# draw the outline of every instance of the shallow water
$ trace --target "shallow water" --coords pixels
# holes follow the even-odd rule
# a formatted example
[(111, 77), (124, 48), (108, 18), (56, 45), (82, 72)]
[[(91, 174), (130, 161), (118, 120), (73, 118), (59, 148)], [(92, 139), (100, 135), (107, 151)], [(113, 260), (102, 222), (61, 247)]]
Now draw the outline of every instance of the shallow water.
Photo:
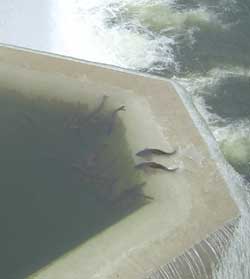
[[(0, 35), (1, 40), (5, 42), (73, 56), (93, 61), (106, 63), (177, 79), (186, 89), (188, 94), (192, 96), (195, 104), (209, 125), (223, 152), (228, 160), (242, 176), (250, 181), (250, 140), (250, 117), (249, 113), (250, 101), (250, 73), (249, 69), (250, 57), (250, 5), (248, 0), (120, 0), (80, 0), (68, 1), (58, 0), (44, 1), (40, 8), (40, 17), (29, 11), (38, 9), (32, 1), (28, 1), (26, 5), (14, 0), (4, 6), (0, 23), (2, 27)], [(249, 203), (247, 183), (244, 187), (239, 187), (239, 197), (234, 197), (241, 211), (242, 216), (238, 230), (228, 255), (224, 258), (219, 271), (215, 278), (250, 278), (250, 250), (246, 244), (250, 242), (249, 223)], [(27, 17), (26, 14), (34, 14), (36, 17)], [(17, 29), (21, 32), (12, 32)]]
[(125, 138), (125, 129), (118, 117), (114, 125), (112, 117), (112, 111), (105, 109), (105, 100), (98, 105), (94, 110), (89, 110), (87, 104), (77, 103), (67, 103), (58, 99), (48, 99), (40, 97), (26, 97), (20, 93), (1, 89), (0, 96), (0, 128), (1, 132), (0, 145), (1, 156), (0, 161), (1, 174), (0, 183), (0, 220), (1, 224), (0, 253), (1, 268), (0, 277), (8, 279), (20, 279), (42, 267), (64, 253), (95, 235), (148, 202), (144, 197), (141, 176), (136, 172), (130, 150)]

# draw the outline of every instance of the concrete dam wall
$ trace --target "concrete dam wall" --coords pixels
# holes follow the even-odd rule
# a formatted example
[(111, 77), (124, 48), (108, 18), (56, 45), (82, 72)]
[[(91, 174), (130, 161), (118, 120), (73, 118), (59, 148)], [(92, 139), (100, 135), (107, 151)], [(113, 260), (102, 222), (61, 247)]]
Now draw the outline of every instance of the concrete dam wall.
[[(117, 278), (124, 279), (146, 278), (154, 270), (181, 255), (188, 249), (205, 239), (228, 223), (237, 219), (240, 213), (230, 195), (228, 186), (229, 180), (223, 170), (224, 162), (212, 137), (190, 102), (181, 88), (172, 81), (79, 60), (7, 46), (0, 46), (0, 70), (1, 92), (11, 92), (15, 98), (24, 98), (25, 102), (34, 103), (39, 99), (58, 100), (66, 107), (65, 103), (79, 106), (86, 105), (90, 112), (81, 123), (81, 116), (69, 116), (71, 128), (66, 131), (79, 130), (83, 138), (98, 121), (102, 121), (98, 115), (103, 111), (103, 117), (107, 117), (111, 133), (120, 125), (122, 132), (117, 131), (116, 136), (112, 142), (105, 136), (103, 140), (101, 155), (102, 165), (105, 169), (100, 177), (102, 181), (108, 181), (110, 188), (104, 182), (101, 190), (96, 180), (89, 179), (89, 173), (99, 165), (93, 151), (85, 153), (90, 155), (86, 161), (83, 157), (84, 166), (72, 159), (71, 166), (80, 170), (85, 182), (77, 190), (83, 198), (78, 200), (80, 210), (70, 214), (72, 206), (68, 204), (66, 195), (62, 208), (52, 220), (53, 225), (43, 228), (46, 233), (39, 235), (39, 229), (30, 236), (37, 235), (36, 244), (42, 237), (45, 244), (52, 233), (51, 228), (58, 228), (57, 237), (63, 240), (57, 242), (58, 252), (52, 255), (40, 252), (39, 248), (33, 250), (32, 258), (39, 254), (38, 258), (31, 263), (29, 259), (21, 266), (16, 266), (16, 274), (29, 278), (40, 279), (98, 278), (107, 279)], [(87, 219), (81, 217), (77, 222), (85, 223), (89, 220), (98, 223), (102, 210), (91, 204), (88, 208), (80, 207), (81, 203), (86, 203), (85, 189), (90, 188), (89, 184), (94, 185), (90, 197), (98, 196), (98, 202), (106, 201), (103, 207), (108, 212), (106, 217), (116, 213), (116, 216), (82, 239), (86, 225), (80, 228), (70, 223), (81, 210), (89, 210)], [(127, 155), (126, 172), (112, 180), (104, 176), (105, 172), (113, 175), (112, 171)], [(40, 118), (24, 111), (24, 118), (36, 129), (42, 126)], [(53, 210), (56, 210), (59, 197), (65, 194), (57, 186), (57, 193), (51, 202)], [(47, 196), (49, 200), (52, 194), (48, 189), (43, 205), (37, 209), (38, 214), (45, 211)], [(130, 176), (135, 176), (135, 185), (142, 187), (138, 191), (133, 187), (127, 188), (126, 184), (131, 183)], [(138, 194), (148, 200), (137, 206), (132, 200), (138, 200)], [(76, 189), (68, 183), (67, 194), (69, 198)], [(71, 230), (77, 231), (77, 241), (68, 235)], [(62, 220), (60, 224), (67, 220), (67, 226), (56, 227), (58, 219)], [(18, 226), (31, 226), (28, 231), (33, 230), (31, 221)], [(9, 267), (15, 261), (15, 257), (9, 256)], [(97, 137), (102, 138), (102, 134), (93, 134), (93, 142)], [(16, 202), (10, 198), (9, 204), (14, 208)], [(20, 258), (22, 254), (18, 245), (13, 245), (12, 249), (19, 249)], [(60, 134), (58, 146), (65, 136)], [(70, 145), (65, 144), (63, 149), (71, 149)], [(40, 214), (33, 217), (40, 222)], [(124, 138), (120, 145), (118, 143), (122, 135)], [(7, 242), (12, 243), (11, 233)], [(126, 152), (121, 150), (127, 143)], [(159, 150), (170, 154), (159, 154)], [(70, 174), (74, 178), (73, 170), (69, 170)], [(30, 199), (24, 203), (29, 207)], [(84, 138), (79, 147), (86, 143)], [(48, 109), (53, 111), (53, 103)], [(37, 205), (34, 199), (32, 207)], [(109, 158), (112, 150), (113, 159)], [(22, 187), (17, 182), (15, 187)], [(46, 220), (46, 213), (41, 220)], [(58, 171), (59, 179), (62, 172)], [(61, 245), (66, 249), (60, 250)], [(81, 108), (77, 115), (81, 115)], [(21, 164), (25, 164), (20, 157)], [(96, 177), (100, 174), (99, 168)]]

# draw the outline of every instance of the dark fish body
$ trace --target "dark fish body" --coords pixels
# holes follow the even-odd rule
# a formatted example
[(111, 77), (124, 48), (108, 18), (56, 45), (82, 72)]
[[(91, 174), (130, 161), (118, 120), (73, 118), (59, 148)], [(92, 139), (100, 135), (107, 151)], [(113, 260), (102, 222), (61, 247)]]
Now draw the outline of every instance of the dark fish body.
[(146, 182), (144, 182), (137, 184), (133, 185), (132, 189), (142, 189), (146, 184)]
[(143, 183), (136, 184), (134, 185), (130, 188), (126, 190), (121, 193), (120, 197), (123, 197), (131, 195), (140, 194), (140, 191), (142, 191), (142, 189), (146, 184), (146, 182), (141, 182)]
[(142, 162), (144, 163), (140, 163), (135, 166), (136, 169), (140, 170), (144, 170), (148, 168), (164, 170), (164, 171), (168, 171), (172, 172), (177, 170), (179, 168), (175, 167), (177, 168), (169, 168), (161, 164), (153, 162)]
[(102, 100), (100, 104), (93, 113), (94, 114), (98, 114), (103, 108), (108, 97), (109, 96), (105, 95), (102, 97)]
[(23, 113), (24, 120), (30, 124), (31, 126), (35, 127), (36, 126), (36, 122), (33, 117), (29, 113), (25, 112), (26, 113)]
[(126, 111), (126, 107), (123, 105), (119, 107), (113, 111), (112, 116), (113, 117), (115, 117), (116, 113), (120, 111)]
[(126, 200), (131, 202), (132, 201), (133, 203), (133, 200), (137, 200), (141, 198), (142, 198), (149, 201), (153, 201), (154, 199), (153, 197), (146, 195), (143, 193), (142, 189), (146, 184), (146, 182), (141, 182), (143, 183), (136, 184), (131, 187), (131, 188), (124, 191), (120, 194), (120, 196), (115, 199), (115, 203), (119, 203), (125, 200), (126, 202)]
[(153, 197), (143, 194), (143, 196), (145, 199), (153, 201), (155, 199)]
[(119, 111), (125, 111), (126, 109), (127, 108), (123, 105), (119, 107), (112, 112), (110, 123), (107, 128), (107, 133), (109, 136), (112, 132), (114, 128), (116, 120), (117, 115)]
[(102, 100), (98, 107), (92, 112), (91, 112), (87, 118), (88, 119), (94, 118), (95, 116), (99, 114), (104, 107), (106, 101), (108, 97), (109, 96), (104, 95), (102, 98)]
[(144, 157), (155, 155), (166, 156), (174, 155), (177, 151), (178, 150), (176, 150), (169, 152), (164, 151), (159, 149), (147, 148), (144, 149), (136, 153), (137, 156)]

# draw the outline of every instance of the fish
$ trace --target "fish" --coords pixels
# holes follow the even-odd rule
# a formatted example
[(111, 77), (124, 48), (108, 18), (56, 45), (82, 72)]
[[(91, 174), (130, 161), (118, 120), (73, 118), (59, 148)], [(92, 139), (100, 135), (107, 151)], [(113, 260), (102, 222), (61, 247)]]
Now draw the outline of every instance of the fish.
[(112, 201), (114, 202), (113, 205), (117, 205), (116, 206), (124, 202), (125, 202), (125, 205), (129, 205), (126, 203), (131, 202), (132, 202), (132, 204), (139, 200), (144, 199), (147, 204), (149, 200), (150, 201), (153, 201), (154, 199), (154, 198), (148, 195), (145, 195), (142, 190), (142, 189), (146, 184), (146, 182), (142, 182), (142, 183), (135, 184), (130, 188), (124, 191), (117, 197)]
[(177, 167), (172, 168), (168, 167), (167, 167), (161, 164), (151, 161), (149, 162), (143, 162), (136, 165), (135, 164), (135, 169), (140, 170), (144, 170), (148, 168), (164, 170), (164, 171), (173, 172), (177, 170), (179, 168)]
[(24, 112), (23, 115), (24, 120), (29, 123), (32, 127), (35, 127), (37, 123), (36, 122), (33, 117), (32, 117), (30, 113), (26, 112)]
[(143, 183), (135, 184), (130, 188), (123, 191), (124, 192), (119, 193), (119, 196), (115, 198), (119, 200), (120, 199), (124, 199), (122, 198), (127, 197), (131, 195), (131, 196), (134, 195), (138, 195), (142, 189), (146, 184), (146, 182), (141, 182)]
[(153, 201), (154, 199), (154, 198), (148, 195), (146, 195), (142, 192), (142, 188), (146, 186), (147, 183), (145, 182), (141, 182), (143, 183), (135, 184), (132, 189), (135, 191), (135, 194), (139, 195), (145, 198), (145, 199)]
[(174, 155), (177, 151), (176, 149), (172, 151), (168, 152), (158, 149), (152, 148), (146, 148), (136, 153), (136, 156), (142, 157), (146, 157), (154, 155), (167, 156)]
[(109, 136), (112, 132), (115, 126), (115, 125), (117, 114), (120, 111), (126, 111), (126, 109), (125, 105), (123, 105), (119, 107), (113, 111), (111, 116), (111, 120), (107, 128), (107, 133)]
[(153, 197), (143, 194), (143, 196), (145, 199), (153, 201), (155, 199)]
[(144, 182), (136, 184), (133, 185), (132, 189), (133, 189), (137, 188), (135, 189), (141, 189), (147, 184), (144, 180)]
[(117, 112), (122, 111), (126, 111), (126, 109), (125, 105), (123, 105), (119, 107), (113, 111), (112, 116), (113, 118)]
[(100, 113), (102, 109), (103, 109), (107, 99), (109, 96), (105, 95), (102, 97), (102, 100), (98, 107), (93, 111), (91, 112), (87, 118), (87, 119), (91, 119), (93, 118)]

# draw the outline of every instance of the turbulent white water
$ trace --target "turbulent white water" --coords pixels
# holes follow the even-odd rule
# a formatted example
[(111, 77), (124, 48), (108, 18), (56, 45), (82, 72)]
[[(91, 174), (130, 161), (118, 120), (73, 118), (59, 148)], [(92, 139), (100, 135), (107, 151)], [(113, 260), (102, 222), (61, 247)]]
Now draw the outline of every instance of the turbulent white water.
[(132, 32), (124, 26), (115, 26), (110, 28), (105, 25), (105, 21), (116, 12), (116, 7), (111, 7), (119, 1), (103, 0), (96, 0), (94, 1), (73, 1), (73, 3), (68, 1), (58, 1), (57, 6), (61, 15), (60, 20), (57, 24), (58, 28), (55, 35), (62, 34), (59, 41), (57, 36), (55, 39), (56, 49), (60, 49), (62, 53), (71, 53), (75, 56), (81, 57), (87, 60), (115, 65), (122, 67), (135, 69), (140, 68), (149, 68), (157, 60), (163, 59), (159, 48), (164, 48), (164, 52), (168, 54), (164, 59), (166, 64), (171, 63), (173, 58), (170, 50), (167, 46), (172, 43), (172, 39), (166, 38), (156, 39), (152, 39), (145, 35), (142, 35), (137, 32)]
[[(195, 72), (190, 72), (178, 77), (178, 74), (185, 63), (176, 57), (180, 54), (175, 47), (179, 41), (175, 33), (178, 32), (191, 46), (196, 44), (195, 33), (203, 28), (210, 31), (219, 20), (203, 4), (193, 9), (176, 10), (172, 8), (177, 1), (171, 0), (132, 0), (94, 0), (90, 1), (77, 0), (73, 1), (56, 1), (55, 5), (60, 12), (60, 19), (56, 24), (56, 30), (55, 35), (61, 34), (59, 38), (54, 36), (54, 47), (64, 54), (71, 54), (87, 60), (105, 63), (127, 68), (167, 75), (171, 72), (193, 97), (195, 104), (210, 126), (215, 137), (221, 145), (222, 149), (230, 162), (237, 167), (244, 169), (245, 173), (250, 171), (250, 139), (250, 118), (244, 117), (231, 119), (213, 111), (213, 93), (210, 89), (231, 77), (250, 77), (250, 71), (240, 67), (214, 67), (210, 70), (206, 71), (204, 62), (193, 59)], [(228, 253), (222, 261), (219, 271), (215, 274), (213, 278), (229, 278), (236, 279), (250, 278), (250, 250), (247, 245), (250, 241), (250, 216), (249, 211), (247, 185), (240, 189), (240, 197), (235, 197), (242, 214), (239, 227)], [(221, 24), (219, 28), (229, 28)], [(235, 189), (231, 189), (233, 193)]]

